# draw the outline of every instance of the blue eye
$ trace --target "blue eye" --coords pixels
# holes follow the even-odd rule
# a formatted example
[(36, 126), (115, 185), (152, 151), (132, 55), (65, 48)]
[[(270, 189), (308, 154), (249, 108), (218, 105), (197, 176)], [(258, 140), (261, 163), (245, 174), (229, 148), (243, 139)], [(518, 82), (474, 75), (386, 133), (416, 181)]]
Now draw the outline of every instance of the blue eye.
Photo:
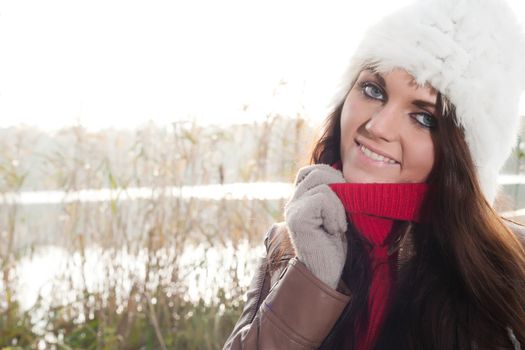
[(434, 128), (436, 125), (436, 118), (433, 116), (429, 114), (425, 113), (418, 113), (413, 115), (413, 117), (417, 123), (426, 128)]
[(363, 92), (367, 97), (378, 100), (384, 100), (383, 90), (374, 84), (368, 82), (364, 82), (361, 86)]

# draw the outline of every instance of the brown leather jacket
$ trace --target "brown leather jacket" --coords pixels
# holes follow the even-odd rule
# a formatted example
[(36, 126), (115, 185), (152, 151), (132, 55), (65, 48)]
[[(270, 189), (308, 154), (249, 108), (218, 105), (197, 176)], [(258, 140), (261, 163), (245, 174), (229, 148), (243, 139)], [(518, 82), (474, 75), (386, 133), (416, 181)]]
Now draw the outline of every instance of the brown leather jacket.
[[(351, 296), (328, 287), (310, 272), (303, 263), (296, 259), (293, 251), (277, 252), (284, 246), (283, 241), (289, 239), (285, 224), (274, 224), (266, 235), (265, 242), (267, 255), (259, 261), (255, 275), (248, 290), (246, 303), (240, 318), (236, 324), (223, 349), (314, 349), (318, 348), (335, 324), (349, 300)], [(406, 238), (399, 242), (398, 261), (398, 269), (412, 255), (412, 243), (409, 235), (405, 235)], [(525, 245), (525, 228), (508, 220), (507, 225)], [(277, 255), (281, 257), (278, 263), (270, 264), (271, 258)], [(510, 331), (511, 339), (516, 349), (521, 349)], [(338, 289), (344, 291), (348, 290), (341, 284)]]

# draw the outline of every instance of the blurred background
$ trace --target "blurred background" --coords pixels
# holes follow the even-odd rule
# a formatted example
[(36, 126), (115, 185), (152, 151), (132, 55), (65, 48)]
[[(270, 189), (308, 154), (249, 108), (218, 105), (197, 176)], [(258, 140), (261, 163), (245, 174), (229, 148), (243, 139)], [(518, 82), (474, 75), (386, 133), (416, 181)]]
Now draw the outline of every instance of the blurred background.
[[(45, 1), (3, 0), (0, 9), (0, 349), (220, 349), (242, 310), (246, 291), (257, 259), (264, 255), (263, 238), (271, 223), (282, 220), (282, 210), (297, 168), (305, 164), (311, 146), (328, 111), (330, 98), (344, 67), (365, 27), (409, 1), (352, 2), (331, 0), (320, 2), (296, 1), (149, 1), (139, 0)], [(497, 205), (502, 214), (520, 222), (525, 218), (524, 151), (520, 137), (500, 179), (503, 191)], [(509, 1), (524, 24), (525, 6), (522, 0)]]

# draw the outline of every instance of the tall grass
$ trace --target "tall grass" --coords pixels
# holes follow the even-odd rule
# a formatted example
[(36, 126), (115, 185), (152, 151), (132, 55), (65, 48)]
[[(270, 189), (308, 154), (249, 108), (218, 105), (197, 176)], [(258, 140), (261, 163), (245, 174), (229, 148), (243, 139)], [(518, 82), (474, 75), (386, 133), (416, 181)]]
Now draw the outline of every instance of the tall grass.
[[(147, 186), (153, 189), (197, 184), (264, 181), (290, 181), (312, 137), (312, 128), (303, 120), (270, 115), (265, 122), (225, 128), (200, 126), (195, 123), (175, 123), (165, 129), (151, 124), (134, 131), (112, 130), (89, 132), (80, 126), (50, 134), (29, 128), (0, 129), (0, 157), (0, 193), (18, 193), (29, 190), (61, 190), (68, 192), (91, 188), (112, 188), (122, 195), (108, 202), (69, 202), (56, 205), (22, 205), (16, 202), (0, 201), (0, 260), (1, 264), (0, 305), (0, 349), (220, 349), (240, 314), (247, 285), (246, 280), (257, 256), (244, 260), (225, 256), (212, 264), (206, 252), (219, 248), (234, 254), (260, 249), (263, 235), (272, 222), (281, 219), (282, 201), (242, 200), (203, 200), (161, 196), (132, 201), (124, 200), (127, 188)], [(67, 253), (52, 280), (48, 281), (34, 304), (28, 308), (22, 307), (19, 267), (24, 259), (33, 259), (54, 246)], [(191, 297), (188, 280), (207, 277), (220, 270), (220, 276), (211, 276), (224, 283), (203, 292), (199, 298)], [(183, 261), (191, 250), (196, 255)], [(90, 281), (95, 272), (97, 282)]]

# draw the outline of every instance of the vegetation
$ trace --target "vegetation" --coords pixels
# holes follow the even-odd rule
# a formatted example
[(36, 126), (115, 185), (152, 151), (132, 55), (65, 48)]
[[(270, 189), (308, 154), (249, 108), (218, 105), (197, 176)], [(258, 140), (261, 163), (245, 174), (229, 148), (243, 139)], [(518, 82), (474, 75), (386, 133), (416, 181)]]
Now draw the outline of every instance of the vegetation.
[[(311, 129), (304, 120), (271, 116), (263, 123), (255, 123), (225, 128), (176, 122), (168, 128), (159, 128), (150, 124), (136, 131), (114, 130), (91, 132), (79, 126), (51, 134), (28, 128), (0, 129), (0, 262), (0, 349), (220, 349), (240, 314), (251, 271), (261, 250), (263, 235), (272, 222), (280, 219), (282, 200), (218, 200), (174, 197), (162, 195), (132, 200), (127, 195), (127, 190), (133, 187), (156, 189), (204, 184), (264, 181), (290, 181), (311, 137)], [(12, 196), (28, 191), (57, 190), (65, 194), (92, 188), (108, 188), (117, 191), (117, 197), (107, 201), (67, 201), (51, 204), (27, 204)], [(53, 268), (52, 278), (43, 285), (34, 304), (24, 301), (23, 264), (50, 255), (57, 257), (57, 264), (46, 263), (31, 273), (31, 280)]]

